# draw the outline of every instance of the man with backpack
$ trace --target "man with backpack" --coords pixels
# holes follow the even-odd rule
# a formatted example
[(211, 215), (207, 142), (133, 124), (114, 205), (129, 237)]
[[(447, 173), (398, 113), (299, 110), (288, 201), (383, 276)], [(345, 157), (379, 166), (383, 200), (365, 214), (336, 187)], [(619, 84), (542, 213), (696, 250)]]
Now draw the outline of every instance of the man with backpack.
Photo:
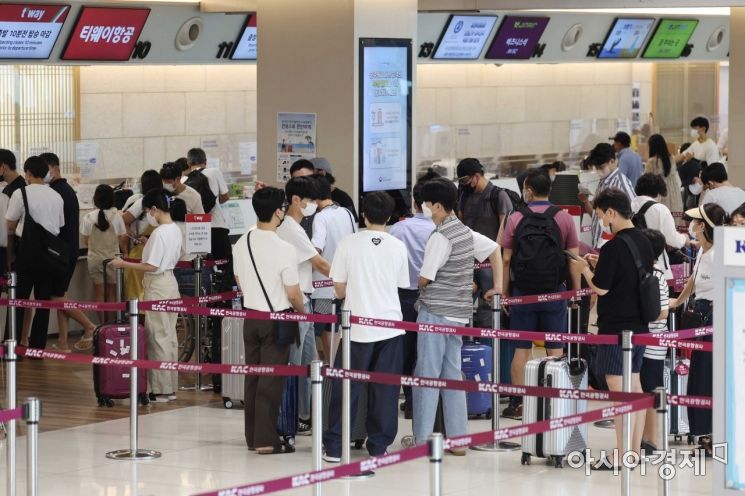
[[(546, 171), (541, 169), (530, 169), (525, 179), (523, 189), (523, 198), (528, 202), (527, 206), (513, 212), (507, 217), (501, 239), (503, 251), (503, 293), (515, 296), (550, 293), (567, 290), (568, 270), (566, 250), (579, 256), (579, 240), (572, 216), (548, 202), (552, 182)], [(567, 307), (564, 301), (510, 306), (510, 328), (516, 330), (552, 332), (567, 332)], [(524, 370), (527, 362), (532, 356), (532, 341), (517, 341), (511, 367), (512, 384), (520, 385), (524, 383)], [(504, 412), (504, 416), (517, 419), (522, 419), (521, 397), (513, 397)], [(546, 352), (548, 356), (561, 356), (563, 352), (563, 343), (545, 342)], [(580, 279), (578, 275), (571, 279), (573, 288), (579, 288)]]

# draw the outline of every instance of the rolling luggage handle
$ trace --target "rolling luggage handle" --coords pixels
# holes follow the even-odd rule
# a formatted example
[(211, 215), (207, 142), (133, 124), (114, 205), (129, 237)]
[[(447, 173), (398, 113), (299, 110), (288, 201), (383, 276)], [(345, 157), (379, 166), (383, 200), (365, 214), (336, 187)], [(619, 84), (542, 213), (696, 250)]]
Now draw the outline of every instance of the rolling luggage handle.
[[(196, 255), (192, 262), (192, 266), (194, 271), (194, 295), (197, 300), (196, 306), (204, 306), (198, 301), (201, 295), (202, 277), (202, 271), (204, 267), (204, 261), (201, 255)], [(200, 314), (194, 314), (194, 321), (195, 330), (194, 337), (195, 341), (194, 349), (196, 354), (195, 359), (197, 364), (202, 364), (202, 344), (201, 325), (202, 323)], [(195, 378), (195, 383), (192, 385), (179, 386), (179, 390), (207, 391), (213, 389), (213, 385), (202, 384), (202, 375), (197, 372)]]
[[(471, 446), (471, 449), (478, 451), (499, 452), (508, 452), (515, 451), (521, 448), (520, 444), (512, 442), (503, 442), (490, 443), (476, 446)], [(499, 384), (500, 360), (500, 339), (496, 336), (493, 340), (492, 353), (492, 383)], [(492, 297), (492, 328), (498, 331), (501, 327), (501, 295), (497, 294)], [(499, 420), (500, 414), (499, 410), (500, 404), (500, 394), (496, 391), (492, 396), (492, 405), (491, 430), (495, 431), (499, 430)]]
[[(123, 302), (124, 296), (123, 292), (124, 282), (124, 271), (120, 268), (116, 268), (116, 284), (115, 294), (116, 302)], [(107, 280), (107, 265), (112, 262), (113, 259), (106, 259), (102, 262), (103, 268), (104, 296), (104, 303), (107, 299), (107, 291), (106, 289), (108, 285)], [(124, 322), (124, 312), (121, 310), (116, 310), (116, 322), (120, 323)], [(123, 254), (117, 254), (117, 257), (121, 257)]]
[[(668, 405), (667, 392), (664, 387), (659, 387), (655, 389), (656, 399), (656, 411), (658, 415), (658, 420), (660, 428), (660, 441), (659, 448), (665, 455), (666, 461), (669, 448), (669, 434), (670, 426), (668, 414)], [(658, 488), (658, 494), (661, 496), (668, 496), (669, 492), (669, 482), (668, 478), (662, 476), (662, 471), (658, 471), (659, 475)]]

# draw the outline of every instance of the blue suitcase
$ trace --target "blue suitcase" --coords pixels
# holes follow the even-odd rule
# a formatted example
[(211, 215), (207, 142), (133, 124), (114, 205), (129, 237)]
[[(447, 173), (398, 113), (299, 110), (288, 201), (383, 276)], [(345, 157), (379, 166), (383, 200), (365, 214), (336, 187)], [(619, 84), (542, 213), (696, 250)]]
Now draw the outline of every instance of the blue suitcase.
[(277, 424), (277, 432), (287, 446), (294, 446), (298, 425), (298, 377), (293, 376), (291, 377), (286, 377), (281, 400)]
[[(492, 356), (492, 348), (485, 344), (463, 344), (461, 354), (462, 358), (461, 362), (462, 372), (466, 380), (473, 380), (481, 382), (491, 382), (493, 365)], [(491, 417), (492, 396), (488, 393), (475, 393), (469, 392), (467, 395), (467, 411), (469, 417)]]

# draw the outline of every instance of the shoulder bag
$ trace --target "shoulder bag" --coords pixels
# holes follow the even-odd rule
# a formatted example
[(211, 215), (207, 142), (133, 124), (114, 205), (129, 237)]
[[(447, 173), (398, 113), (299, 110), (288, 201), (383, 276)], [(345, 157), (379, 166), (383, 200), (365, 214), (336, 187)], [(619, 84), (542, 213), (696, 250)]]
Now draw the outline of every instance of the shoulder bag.
[[(273, 339), (275, 344), (280, 345), (289, 345), (294, 343), (299, 346), (299, 331), (298, 322), (288, 321), (272, 321)], [(271, 313), (275, 311), (268, 296), (258, 271), (252, 251), (250, 240), (251, 235), (253, 231), (249, 231), (247, 238), (247, 242), (250, 258), (259, 283), (266, 301), (269, 307)], [(286, 313), (291, 313), (293, 309), (287, 309), (280, 311)]]
[(19, 257), (25, 260), (30, 266), (43, 267), (42, 271), (47, 269), (52, 277), (66, 277), (69, 270), (69, 247), (66, 241), (60, 237), (51, 233), (33, 219), (30, 213), (27, 197), (26, 188), (22, 187), (21, 194), (23, 199), (25, 212), (24, 225), (21, 237), (21, 244), (22, 248), (19, 252)]

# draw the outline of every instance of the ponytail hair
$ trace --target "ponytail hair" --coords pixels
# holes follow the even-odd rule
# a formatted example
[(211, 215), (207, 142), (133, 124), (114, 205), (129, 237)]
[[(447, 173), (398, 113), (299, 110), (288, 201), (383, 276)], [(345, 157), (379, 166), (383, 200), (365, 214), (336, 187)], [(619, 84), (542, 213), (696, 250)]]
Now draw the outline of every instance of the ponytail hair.
[(146, 193), (143, 198), (142, 203), (144, 209), (149, 209), (154, 207), (166, 213), (170, 213), (171, 203), (174, 198), (170, 193), (161, 188), (162, 189), (153, 189)]
[(100, 184), (95, 190), (93, 200), (95, 207), (99, 209), (97, 221), (95, 225), (100, 231), (107, 231), (110, 227), (110, 223), (106, 217), (105, 211), (114, 207), (115, 196), (113, 188), (106, 184)]

